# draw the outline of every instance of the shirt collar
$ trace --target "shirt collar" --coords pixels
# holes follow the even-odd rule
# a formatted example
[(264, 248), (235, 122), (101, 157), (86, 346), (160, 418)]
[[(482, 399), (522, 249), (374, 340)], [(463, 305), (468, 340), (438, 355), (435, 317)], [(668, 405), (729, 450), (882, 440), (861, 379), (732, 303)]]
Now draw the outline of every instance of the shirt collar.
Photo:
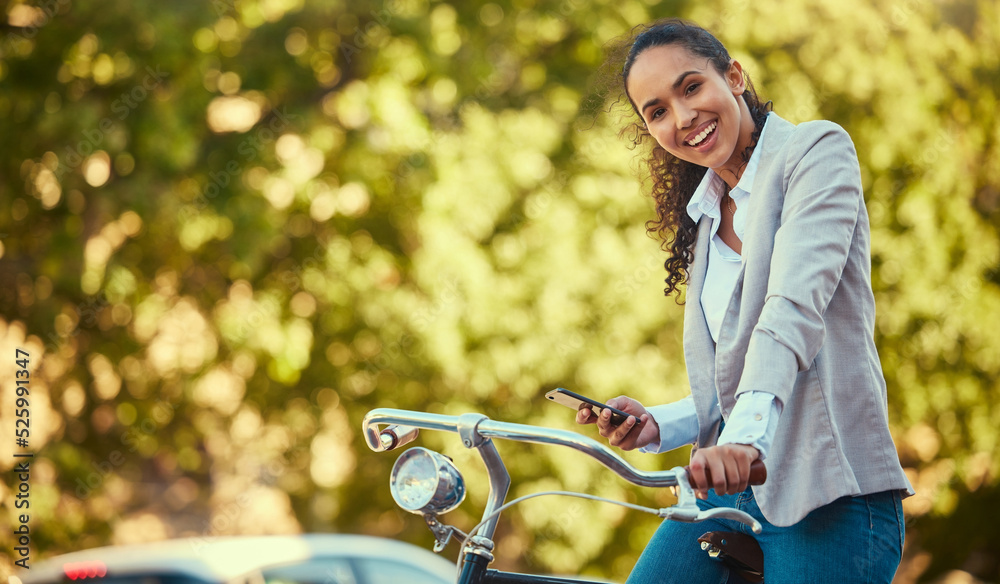
[[(688, 214), (694, 222), (698, 223), (702, 216), (707, 215), (713, 218), (719, 218), (719, 204), (724, 192), (724, 180), (711, 169), (707, 169), (706, 173), (691, 197), (686, 209)], [(741, 198), (736, 196), (736, 191), (741, 191), (749, 196), (759, 163), (761, 148), (756, 146), (733, 192), (734, 199)], [(768, 113), (760, 135), (757, 142), (758, 146), (763, 143), (768, 123), (772, 114)]]

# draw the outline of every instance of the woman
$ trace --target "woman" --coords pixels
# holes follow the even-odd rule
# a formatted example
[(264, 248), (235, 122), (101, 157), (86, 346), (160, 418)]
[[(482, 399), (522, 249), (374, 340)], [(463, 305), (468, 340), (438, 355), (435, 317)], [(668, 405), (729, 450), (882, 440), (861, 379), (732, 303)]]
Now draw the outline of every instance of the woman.
[[(871, 288), (869, 230), (856, 152), (849, 136), (838, 125), (823, 121), (794, 125), (773, 114), (759, 99), (741, 67), (710, 32), (682, 21), (668, 20), (643, 28), (628, 48), (621, 74), (625, 94), (637, 116), (637, 141), (653, 138), (649, 159), (658, 218), (646, 227), (664, 239), (667, 295), (687, 284), (683, 342), (692, 395), (678, 402), (647, 409), (634, 399), (619, 396), (607, 404), (635, 415), (617, 427), (611, 426), (607, 409), (596, 421), (587, 409), (578, 413), (578, 423), (597, 423), (600, 433), (618, 448), (659, 452), (694, 443), (690, 467), (702, 508), (724, 505), (743, 509), (763, 523), (763, 533), (756, 536), (764, 553), (767, 583), (890, 582), (899, 563), (904, 533), (901, 498), (913, 492), (901, 468), (888, 428), (885, 384), (873, 340), (874, 300)], [(720, 582), (740, 580), (699, 548), (696, 538), (707, 530), (740, 530), (732, 523), (690, 524), (664, 522), (635, 566), (628, 582)], [(769, 473), (766, 485), (747, 489), (749, 466), (757, 458), (766, 459)]]

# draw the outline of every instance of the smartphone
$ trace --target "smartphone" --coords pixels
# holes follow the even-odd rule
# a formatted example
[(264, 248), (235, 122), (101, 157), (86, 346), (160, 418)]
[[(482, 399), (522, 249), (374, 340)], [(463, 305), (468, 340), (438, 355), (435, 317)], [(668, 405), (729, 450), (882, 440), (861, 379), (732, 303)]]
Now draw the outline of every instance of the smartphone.
[(547, 399), (571, 408), (575, 410), (579, 410), (585, 408), (590, 408), (592, 412), (599, 415), (603, 409), (608, 409), (611, 413), (611, 424), (616, 426), (622, 423), (631, 415), (625, 412), (611, 407), (605, 404), (562, 388), (558, 388), (545, 393)]

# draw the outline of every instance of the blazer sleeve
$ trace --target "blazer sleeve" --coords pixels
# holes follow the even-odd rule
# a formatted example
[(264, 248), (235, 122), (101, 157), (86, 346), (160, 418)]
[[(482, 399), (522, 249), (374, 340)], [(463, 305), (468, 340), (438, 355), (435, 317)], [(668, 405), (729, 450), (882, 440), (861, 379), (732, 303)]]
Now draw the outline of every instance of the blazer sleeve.
[(824, 313), (839, 284), (851, 247), (863, 197), (858, 159), (852, 140), (840, 126), (831, 122), (809, 122), (798, 126), (787, 143), (784, 180), (785, 189), (780, 224), (775, 233), (765, 300), (760, 316), (751, 334), (737, 394), (747, 391), (765, 391), (773, 394), (786, 404), (794, 385), (797, 373), (809, 369), (825, 339)]

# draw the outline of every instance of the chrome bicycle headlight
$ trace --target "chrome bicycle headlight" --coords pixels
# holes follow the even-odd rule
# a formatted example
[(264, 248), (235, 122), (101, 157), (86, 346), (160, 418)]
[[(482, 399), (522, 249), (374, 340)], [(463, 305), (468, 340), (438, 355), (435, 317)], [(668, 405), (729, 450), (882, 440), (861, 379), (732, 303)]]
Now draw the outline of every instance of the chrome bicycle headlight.
[(399, 457), (394, 465), (390, 480), (390, 491), (397, 504), (403, 509), (416, 514), (442, 514), (454, 509), (464, 500), (465, 494), (464, 480), (450, 459), (445, 456), (422, 447), (415, 447), (406, 451)]

